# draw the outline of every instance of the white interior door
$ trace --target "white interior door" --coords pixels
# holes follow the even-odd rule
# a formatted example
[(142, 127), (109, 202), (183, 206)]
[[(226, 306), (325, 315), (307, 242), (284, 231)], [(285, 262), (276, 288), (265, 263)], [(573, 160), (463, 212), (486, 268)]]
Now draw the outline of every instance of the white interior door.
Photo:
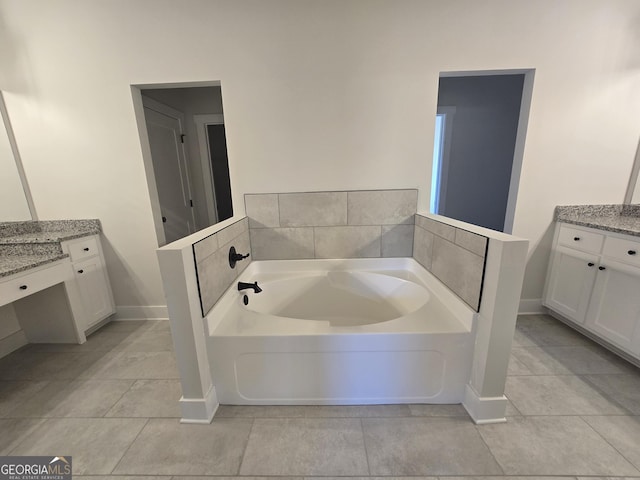
[(185, 151), (182, 142), (182, 120), (180, 112), (175, 111), (157, 102), (149, 101), (145, 97), (144, 102), (144, 109), (154, 172), (166, 240), (167, 244), (195, 232), (195, 222), (191, 200), (191, 196)]

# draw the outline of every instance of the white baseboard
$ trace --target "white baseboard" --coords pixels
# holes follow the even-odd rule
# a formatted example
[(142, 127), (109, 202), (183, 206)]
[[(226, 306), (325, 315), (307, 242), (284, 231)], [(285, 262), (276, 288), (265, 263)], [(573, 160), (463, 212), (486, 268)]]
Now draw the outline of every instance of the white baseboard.
[(23, 346), (29, 344), (25, 334), (23, 330), (19, 330), (4, 338), (0, 339), (0, 358), (1, 358), (9, 354)]
[(183, 396), (180, 400), (180, 404), (182, 415), (180, 423), (191, 424), (210, 424), (219, 405), (214, 387), (212, 386), (207, 394), (205, 398), (185, 399)]
[(143, 319), (162, 320), (168, 320), (168, 310), (166, 305), (158, 305), (156, 306), (117, 306), (115, 315), (113, 317), (114, 320), (139, 320)]
[(465, 389), (465, 395), (462, 403), (474, 422), (477, 424), (482, 424), (503, 423), (507, 421), (505, 416), (508, 399), (503, 395), (499, 397), (480, 397), (471, 386), (467, 385)]
[(545, 311), (543, 307), (541, 297), (536, 299), (521, 299), (520, 301), (518, 314), (521, 315), (543, 314)]

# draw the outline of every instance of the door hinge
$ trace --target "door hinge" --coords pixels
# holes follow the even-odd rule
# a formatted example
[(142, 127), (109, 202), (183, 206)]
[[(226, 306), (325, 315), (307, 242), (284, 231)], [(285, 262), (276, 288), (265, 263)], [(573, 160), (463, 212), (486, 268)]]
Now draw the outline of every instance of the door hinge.
[(190, 206), (193, 207), (193, 201), (194, 200), (190, 199)]
[(185, 134), (181, 134), (180, 137), (181, 143), (184, 144), (184, 139), (186, 135)]

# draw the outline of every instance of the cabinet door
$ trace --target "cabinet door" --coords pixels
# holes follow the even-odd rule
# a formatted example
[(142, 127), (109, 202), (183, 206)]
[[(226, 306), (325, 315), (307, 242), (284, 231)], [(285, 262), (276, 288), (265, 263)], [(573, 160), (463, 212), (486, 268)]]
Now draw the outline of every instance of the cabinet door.
[(82, 301), (84, 307), (87, 315), (87, 322), (85, 329), (115, 312), (111, 299), (109, 283), (100, 257), (96, 256), (82, 262), (74, 263), (75, 275)]
[(580, 323), (584, 322), (592, 289), (594, 284), (597, 270), (597, 256), (562, 247), (557, 247), (551, 267), (551, 272), (544, 302), (545, 305), (572, 320)]
[(627, 265), (614, 261), (603, 259), (598, 272), (587, 316), (586, 326), (607, 340), (633, 353), (640, 354), (640, 268)]

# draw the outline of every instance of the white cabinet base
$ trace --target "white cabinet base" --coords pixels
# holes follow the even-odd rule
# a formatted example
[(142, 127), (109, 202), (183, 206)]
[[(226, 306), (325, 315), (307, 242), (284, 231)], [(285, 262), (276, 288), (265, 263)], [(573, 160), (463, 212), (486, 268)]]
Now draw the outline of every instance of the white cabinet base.
[(640, 238), (591, 228), (559, 223), (556, 228), (543, 300), (543, 304), (566, 323), (609, 348), (613, 346), (616, 353), (623, 353), (625, 358), (635, 358), (634, 364), (640, 363), (640, 255)]

